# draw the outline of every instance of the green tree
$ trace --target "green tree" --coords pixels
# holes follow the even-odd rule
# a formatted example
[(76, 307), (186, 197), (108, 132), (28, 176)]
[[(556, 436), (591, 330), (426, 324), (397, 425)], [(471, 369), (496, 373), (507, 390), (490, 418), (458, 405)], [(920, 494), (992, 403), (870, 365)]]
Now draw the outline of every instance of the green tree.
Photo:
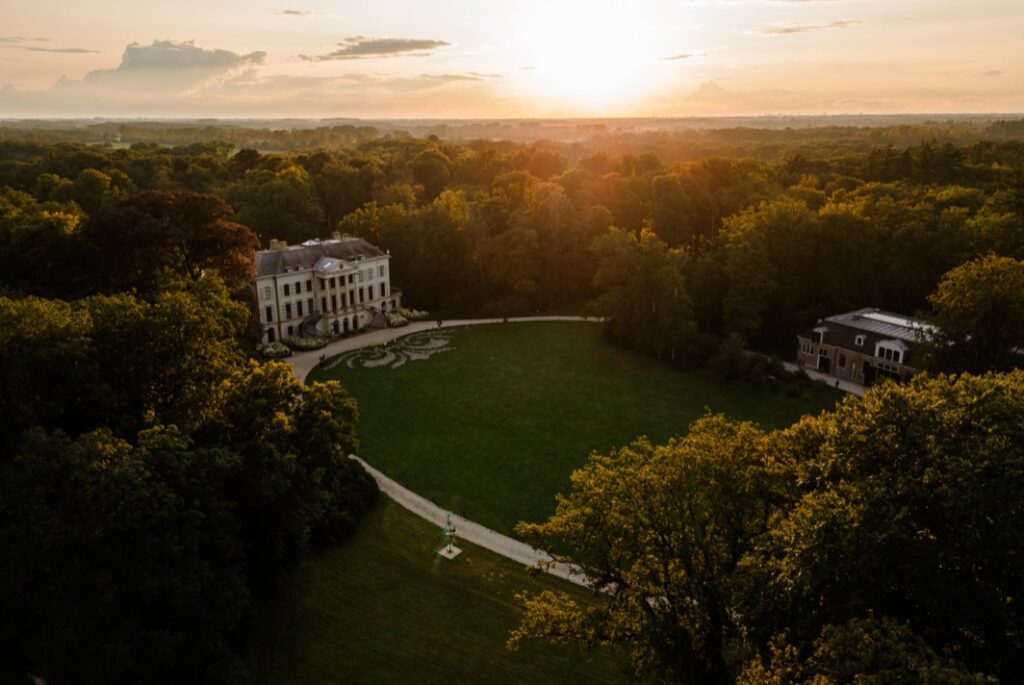
[(194, 450), (178, 429), (161, 427), (139, 435), (136, 448), (102, 428), (73, 440), (64, 435), (31, 431), (16, 460), (0, 466), (0, 606), (5, 607), (0, 622), (1, 676), (22, 679), (31, 671), (53, 682), (158, 683), (231, 681), (242, 669), (228, 642), (249, 603), (241, 546), (226, 487), (228, 475), (237, 468), (237, 459), (224, 450)]
[(979, 372), (1019, 367), (1024, 358), (1024, 262), (1012, 258), (990, 255), (963, 264), (947, 273), (929, 298), (933, 310), (932, 321), (937, 327), (929, 343), (930, 353), (929, 365), (941, 370)]
[(816, 685), (836, 685), (856, 683), (860, 685), (899, 685), (903, 683), (933, 683), (937, 685), (983, 685), (994, 682), (984, 675), (969, 672), (963, 665), (939, 655), (905, 625), (891, 619), (863, 618), (853, 619), (843, 626), (827, 626), (815, 640), (811, 656), (803, 657), (799, 648), (786, 642), (784, 634), (773, 641), (767, 663), (758, 656), (749, 663), (737, 680), (737, 685), (783, 685), (804, 683)]
[(593, 286), (599, 293), (592, 306), (593, 310), (606, 318), (605, 329), (612, 338), (624, 341), (641, 351), (659, 356), (667, 355), (674, 359), (692, 344), (695, 331), (692, 303), (687, 293), (683, 273), (683, 252), (670, 248), (649, 229), (643, 230), (640, 235), (613, 228), (607, 234), (595, 239), (593, 248), (598, 260)]
[(572, 474), (572, 491), (559, 499), (556, 512), (545, 524), (519, 524), (516, 531), (560, 558), (576, 563), (593, 583), (595, 594), (590, 602), (580, 603), (564, 593), (547, 592), (524, 599), (526, 614), (509, 640), (514, 645), (529, 637), (587, 644), (610, 643), (626, 647), (635, 675), (689, 683), (728, 683), (732, 667), (727, 661), (741, 634), (734, 603), (734, 579), (740, 560), (768, 524), (771, 479), (764, 460), (765, 435), (750, 423), (733, 423), (720, 416), (709, 416), (693, 424), (688, 435), (656, 448), (643, 438), (606, 456), (592, 454), (586, 466)]
[(760, 331), (764, 323), (776, 283), (774, 279), (774, 269), (763, 236), (757, 233), (741, 231), (727, 234), (723, 271), (728, 283), (722, 303), (724, 328), (726, 332), (736, 333), (747, 340)]
[(1024, 487), (1024, 371), (1004, 375), (916, 377), (909, 385), (882, 384), (860, 399), (850, 398), (831, 413), (809, 418), (772, 437), (771, 455), (783, 471), (789, 471), (789, 501), (753, 553), (745, 560), (744, 601), (740, 611), (754, 640), (764, 645), (776, 633), (788, 629), (793, 645), (809, 645), (827, 625), (843, 625), (870, 612), (905, 623), (938, 654), (950, 654), (971, 668), (1013, 680), (1024, 668), (1024, 615), (1017, 599), (1024, 591), (1024, 504), (1016, 494)]

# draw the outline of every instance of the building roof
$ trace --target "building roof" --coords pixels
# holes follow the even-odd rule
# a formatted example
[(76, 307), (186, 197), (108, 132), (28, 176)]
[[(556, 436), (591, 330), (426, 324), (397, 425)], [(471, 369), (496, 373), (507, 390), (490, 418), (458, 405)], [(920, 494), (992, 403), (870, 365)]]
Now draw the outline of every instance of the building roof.
[(312, 269), (324, 257), (351, 263), (357, 262), (362, 259), (385, 256), (385, 252), (363, 239), (347, 237), (339, 239), (307, 241), (301, 245), (293, 246), (282, 249), (273, 249), (257, 251), (255, 255), (256, 278)]
[(863, 308), (863, 309), (828, 317), (823, 322), (838, 323), (865, 332), (875, 333), (880, 336), (911, 342), (917, 342), (929, 338), (936, 328), (924, 320), (884, 311), (876, 308)]
[[(914, 347), (918, 343), (929, 338), (935, 330), (934, 326), (923, 320), (872, 308), (862, 309), (828, 317), (820, 321), (812, 330), (822, 332), (822, 343), (874, 356), (876, 344), (895, 340), (904, 353), (902, 363), (912, 367), (917, 361)], [(813, 340), (812, 331), (807, 331), (802, 337)], [(856, 344), (858, 336), (864, 336), (861, 346)]]

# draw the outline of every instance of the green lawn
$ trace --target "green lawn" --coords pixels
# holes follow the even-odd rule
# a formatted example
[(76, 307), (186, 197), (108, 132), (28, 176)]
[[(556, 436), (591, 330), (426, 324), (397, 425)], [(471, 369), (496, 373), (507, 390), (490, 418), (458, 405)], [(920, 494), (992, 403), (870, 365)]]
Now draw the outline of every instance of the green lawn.
[(250, 667), (257, 680), (269, 685), (347, 683), (575, 683), (623, 682), (622, 660), (609, 653), (587, 654), (577, 649), (533, 643), (514, 653), (503, 646), (520, 613), (514, 598), (516, 592), (576, 588), (549, 576), (533, 576), (522, 566), (474, 546), (460, 542), (464, 553), (452, 561), (439, 560), (431, 554), (440, 544), (440, 530), (385, 499), (360, 524), (355, 540), (305, 558), (271, 605), (262, 607), (251, 642)]
[[(501, 324), (445, 330), (455, 348), (398, 367), (350, 368), (338, 362), (330, 371), (318, 366), (308, 379), (338, 378), (360, 402), (360, 456), (412, 490), (466, 517), (509, 534), (518, 520), (542, 521), (554, 511), (554, 494), (568, 489), (568, 476), (593, 450), (606, 451), (643, 434), (658, 442), (686, 431), (690, 423), (708, 410), (755, 421), (766, 428), (789, 425), (801, 415), (832, 406), (840, 394), (822, 385), (811, 386), (803, 399), (725, 383), (705, 372), (681, 372), (659, 362), (606, 344), (596, 323), (540, 322)], [(372, 357), (378, 349), (361, 353)]]

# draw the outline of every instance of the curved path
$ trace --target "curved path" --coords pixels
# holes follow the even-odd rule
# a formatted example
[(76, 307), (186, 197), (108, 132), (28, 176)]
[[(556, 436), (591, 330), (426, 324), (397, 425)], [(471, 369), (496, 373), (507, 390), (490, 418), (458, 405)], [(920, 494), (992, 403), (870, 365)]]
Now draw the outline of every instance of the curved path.
[[(583, 572), (575, 566), (555, 561), (547, 553), (452, 513), (451, 518), (457, 540), (464, 540), (527, 566), (533, 566), (581, 586), (590, 587)], [(354, 455), (349, 455), (364, 467), (375, 479), (382, 492), (406, 509), (440, 528), (445, 527), (447, 511), (396, 482)]]
[[(555, 561), (547, 553), (452, 513), (457, 539), (464, 540), (524, 565), (537, 568), (581, 586), (590, 587), (586, 577), (578, 567)], [(399, 328), (384, 328), (334, 342), (318, 350), (296, 354), (285, 360), (293, 366), (293, 371), (298, 379), (304, 381), (306, 377), (320, 362), (322, 357), (327, 358), (351, 350), (380, 345), (413, 333), (439, 328), (436, 320), (415, 322)], [(406, 509), (440, 528), (445, 525), (448, 512), (432, 502), (396, 482), (355, 455), (349, 456), (362, 464), (369, 474), (374, 477), (381, 491)], [(444, 320), (442, 328), (487, 324), (511, 323), (533, 321), (579, 321), (600, 322), (599, 318), (574, 316), (537, 316), (533, 317)]]

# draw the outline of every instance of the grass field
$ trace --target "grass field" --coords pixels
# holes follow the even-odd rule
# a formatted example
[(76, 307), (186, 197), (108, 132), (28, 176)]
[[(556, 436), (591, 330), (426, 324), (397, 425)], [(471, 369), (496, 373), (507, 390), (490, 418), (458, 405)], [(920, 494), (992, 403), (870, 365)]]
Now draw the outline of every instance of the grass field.
[(249, 657), (251, 672), (266, 685), (358, 683), (585, 683), (624, 682), (620, 660), (609, 653), (588, 654), (576, 649), (530, 644), (513, 653), (503, 646), (520, 613), (514, 597), (517, 592), (574, 587), (549, 576), (531, 576), (524, 567), (471, 545), (460, 543), (464, 553), (451, 562), (435, 559), (431, 552), (440, 545), (440, 531), (385, 498), (360, 524), (356, 538), (331, 550), (306, 557), (272, 604), (260, 610)]
[(689, 424), (708, 410), (755, 421), (766, 428), (787, 426), (802, 415), (832, 406), (840, 394), (824, 386), (809, 387), (805, 398), (795, 398), (723, 382), (705, 372), (684, 372), (605, 343), (595, 323), (542, 322), (474, 326), (447, 331), (454, 349), (396, 367), (350, 368), (343, 364), (313, 370), (308, 379), (338, 378), (360, 402), (360, 455), (399, 482), (431, 500), (466, 517), (508, 534), (518, 520), (542, 521), (554, 511), (554, 493), (568, 490), (568, 476), (594, 450), (604, 452), (644, 434), (657, 442), (687, 431)]

